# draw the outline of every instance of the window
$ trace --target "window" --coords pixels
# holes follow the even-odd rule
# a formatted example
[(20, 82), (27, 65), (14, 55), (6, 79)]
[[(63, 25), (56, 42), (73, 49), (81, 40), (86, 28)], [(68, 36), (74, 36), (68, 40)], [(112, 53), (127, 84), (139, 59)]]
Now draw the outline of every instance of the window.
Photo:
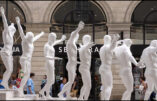
[(157, 1), (150, 1), (152, 2), (146, 1), (142, 1), (135, 9), (132, 15), (132, 20), (131, 18), (132, 23), (131, 30), (131, 37), (133, 40), (135, 44), (150, 44), (150, 41), (156, 39), (157, 39), (157, 33), (156, 35), (157, 29), (157, 18), (156, 20), (157, 16)]
[[(14, 23), (17, 30), (14, 36), (14, 44), (19, 45), (21, 44), (21, 38), (19, 34), (19, 31), (18, 31), (15, 19), (16, 16), (19, 16), (21, 21), (22, 26), (25, 32), (25, 26), (23, 24), (26, 22), (25, 17), (25, 16), (22, 10), (15, 2), (9, 1), (0, 1), (0, 8), (1, 6), (4, 7), (5, 11), (5, 14), (8, 21), (8, 24), (13, 23)], [(13, 74), (16, 74), (18, 70), (18, 68), (20, 68), (19, 60), (19, 56), (13, 56), (13, 65), (14, 63), (13, 68), (14, 68), (13, 70)], [(2, 38), (3, 24), (1, 14), (0, 17), (0, 45), (4, 44), (3, 43)], [(5, 69), (4, 65), (0, 57), (0, 69), (1, 67), (0, 72), (1, 75), (4, 73)]]

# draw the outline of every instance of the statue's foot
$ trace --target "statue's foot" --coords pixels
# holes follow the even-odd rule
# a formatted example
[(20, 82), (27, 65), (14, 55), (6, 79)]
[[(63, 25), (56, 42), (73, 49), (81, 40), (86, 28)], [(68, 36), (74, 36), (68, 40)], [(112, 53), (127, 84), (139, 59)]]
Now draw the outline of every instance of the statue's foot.
[(2, 81), (1, 84), (6, 90), (9, 90), (8, 84)]
[(46, 96), (45, 95), (44, 91), (40, 91), (39, 94), (42, 96), (40, 97), (45, 99)]
[(22, 89), (18, 88), (17, 91), (18, 92), (17, 95), (19, 97), (24, 97), (24, 93)]
[(61, 93), (59, 93), (58, 96), (60, 98), (64, 98), (63, 94)]
[(70, 96), (68, 96), (67, 95), (66, 100), (72, 100), (74, 99)]
[(49, 100), (53, 100), (55, 98), (51, 97), (48, 93), (48, 95), (46, 95), (46, 98)]
[(79, 97), (78, 100), (83, 100), (83, 98), (81, 97)]

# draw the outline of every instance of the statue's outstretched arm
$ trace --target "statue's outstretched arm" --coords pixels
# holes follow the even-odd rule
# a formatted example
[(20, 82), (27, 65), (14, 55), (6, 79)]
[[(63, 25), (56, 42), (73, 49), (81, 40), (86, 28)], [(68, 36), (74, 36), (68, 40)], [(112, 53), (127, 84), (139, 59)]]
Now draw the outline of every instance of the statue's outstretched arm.
[(66, 36), (64, 35), (63, 34), (61, 39), (54, 42), (52, 46), (54, 46), (62, 42), (66, 39)]
[(4, 8), (2, 6), (0, 9), (1, 9), (2, 21), (3, 21), (4, 29), (4, 30), (8, 30), (8, 25), (6, 17), (4, 12)]
[(146, 57), (145, 56), (143, 52), (140, 59), (140, 61), (139, 61), (137, 66), (140, 68), (145, 68), (144, 58), (148, 58)]
[(137, 62), (133, 56), (130, 50), (125, 52), (126, 56), (127, 57), (128, 57), (131, 62), (132, 62), (136, 67), (138, 63)]
[(87, 47), (88, 49), (95, 45), (94, 42), (92, 42), (88, 44)]
[(41, 33), (35, 36), (33, 40), (33, 42), (37, 41), (37, 40), (46, 33), (42, 32)]
[(70, 38), (74, 39), (77, 34), (78, 33), (83, 29), (85, 24), (84, 23), (83, 21), (80, 21), (78, 25), (78, 26), (75, 31), (73, 31)]
[(23, 29), (20, 23), (20, 18), (18, 17), (16, 17), (16, 21), (20, 35), (23, 41), (25, 38), (26, 40), (25, 35), (23, 31)]
[(52, 60), (62, 60), (62, 58), (56, 57), (52, 57), (48, 56), (45, 58)]

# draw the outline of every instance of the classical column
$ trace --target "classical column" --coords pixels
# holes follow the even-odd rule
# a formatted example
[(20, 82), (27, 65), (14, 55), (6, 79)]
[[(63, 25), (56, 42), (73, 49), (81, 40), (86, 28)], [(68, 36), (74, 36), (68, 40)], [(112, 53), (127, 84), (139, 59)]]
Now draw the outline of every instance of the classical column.
[(128, 23), (124, 24), (126, 23), (122, 24), (120, 23), (116, 24), (118, 23), (114, 24), (107, 24), (108, 28), (108, 33), (111, 34), (116, 34), (121, 32), (122, 30), (123, 32), (124, 38), (130, 38), (130, 25), (132, 24)]

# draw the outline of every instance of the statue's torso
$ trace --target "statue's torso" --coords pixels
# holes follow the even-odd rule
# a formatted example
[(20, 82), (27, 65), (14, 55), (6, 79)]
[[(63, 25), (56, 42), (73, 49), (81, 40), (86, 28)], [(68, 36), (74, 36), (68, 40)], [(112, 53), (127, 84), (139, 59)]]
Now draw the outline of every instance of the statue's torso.
[(91, 63), (91, 54), (90, 49), (85, 46), (83, 46), (79, 49), (80, 59), (81, 64), (86, 65), (87, 68), (89, 68)]
[(8, 31), (3, 31), (2, 35), (3, 33), (3, 40), (4, 46), (2, 50), (3, 51), (9, 51), (7, 52), (12, 53), (13, 41), (13, 36), (9, 36), (12, 34), (9, 35), (8, 33), (12, 33), (10, 31), (6, 32)]
[(77, 61), (77, 47), (75, 43), (76, 42), (73, 42), (69, 40), (68, 41), (66, 46), (67, 50), (68, 61)]
[(23, 54), (22, 55), (23, 57), (27, 57), (31, 58), (34, 50), (34, 47), (33, 42), (29, 42), (31, 43), (27, 42), (27, 40), (22, 40), (22, 48)]
[(99, 53), (101, 61), (101, 62), (102, 65), (106, 65), (106, 67), (109, 66), (111, 66), (112, 62), (113, 51), (110, 49), (110, 45), (104, 45), (104, 46), (100, 48), (100, 52)]

